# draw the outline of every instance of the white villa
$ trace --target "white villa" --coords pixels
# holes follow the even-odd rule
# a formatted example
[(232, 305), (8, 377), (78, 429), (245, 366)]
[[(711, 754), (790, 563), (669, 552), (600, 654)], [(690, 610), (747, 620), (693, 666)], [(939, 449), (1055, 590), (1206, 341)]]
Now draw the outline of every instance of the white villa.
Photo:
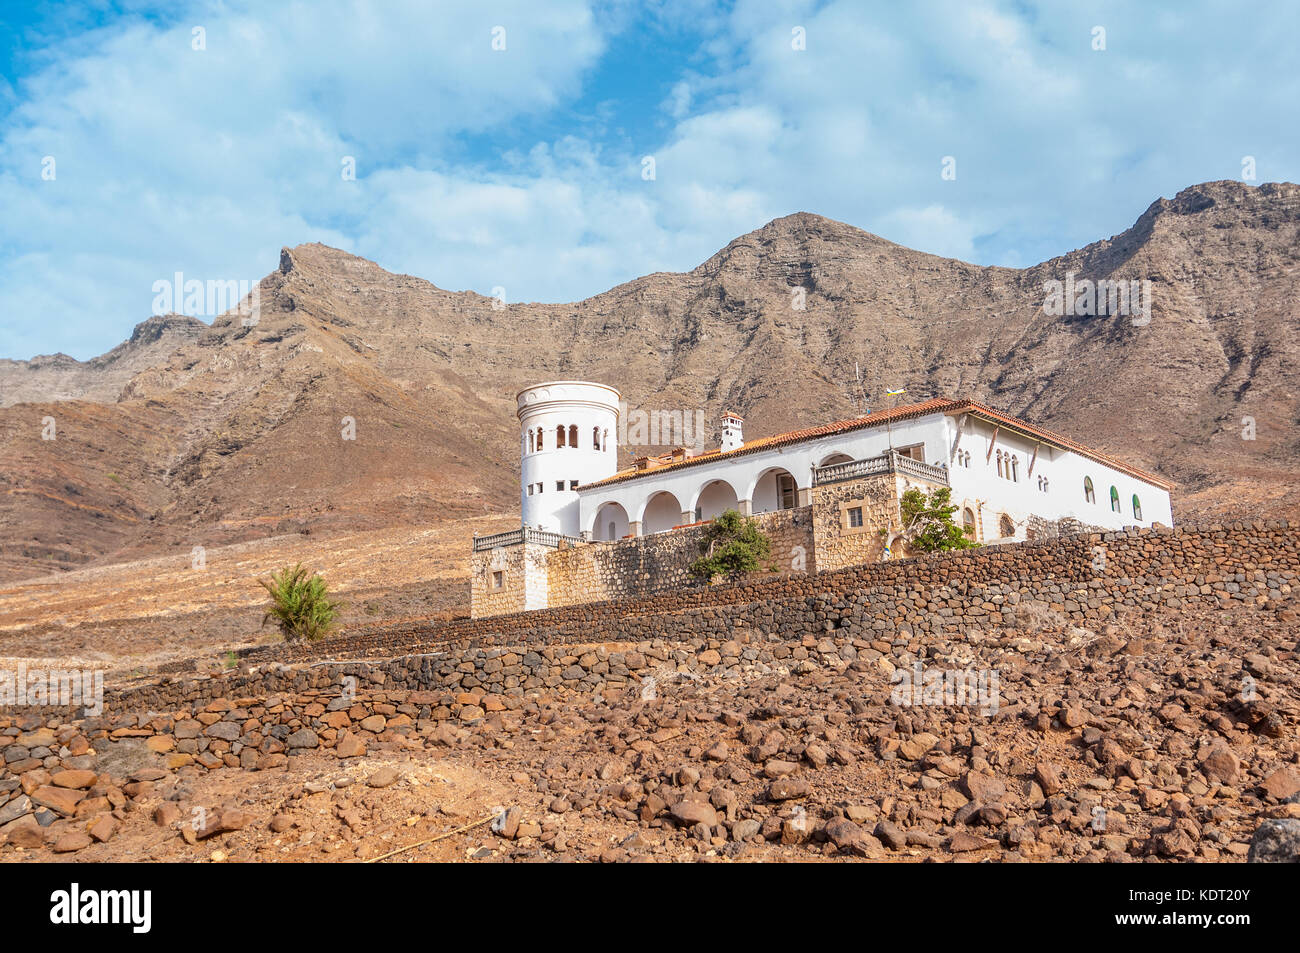
[(605, 385), (564, 380), (521, 390), (517, 398), (521, 429), (523, 525), (584, 539), (609, 540), (650, 534), (709, 519), (732, 507), (750, 515), (809, 504), (811, 488), (883, 468), (891, 451), (905, 461), (901, 466), (949, 485), (962, 523), (977, 541), (1033, 538), (1035, 521), (1076, 520), (1085, 525), (1117, 529), (1128, 526), (1172, 525), (1170, 482), (1079, 443), (973, 401), (938, 398), (819, 426), (744, 442), (742, 417), (723, 414), (719, 447), (694, 457), (679, 449), (663, 456), (639, 458), (634, 467), (619, 471), (613, 438), (618, 432), (619, 392)]
[[(555, 579), (546, 591), (535, 579), (495, 609), (486, 609), (492, 591), (512, 589), (505, 566), (505, 546), (588, 548), (668, 536), (733, 509), (747, 515), (772, 514), (770, 528), (780, 531), (789, 524), (806, 533), (817, 570), (904, 555), (897, 499), (909, 487), (950, 489), (956, 519), (974, 541), (982, 543), (1021, 541), (1082, 528), (1109, 529), (1172, 523), (1171, 482), (1070, 439), (972, 400), (941, 397), (746, 442), (740, 416), (723, 413), (718, 447), (692, 456), (684, 449), (638, 458), (632, 467), (618, 468), (620, 393), (608, 385), (578, 381), (554, 381), (526, 388), (517, 394), (521, 460), (521, 531), (475, 539), (475, 615), (557, 604)], [(646, 588), (608, 579), (625, 564), (598, 554), (601, 597)], [(683, 543), (683, 560), (694, 548)], [(566, 603), (585, 599), (568, 593)]]

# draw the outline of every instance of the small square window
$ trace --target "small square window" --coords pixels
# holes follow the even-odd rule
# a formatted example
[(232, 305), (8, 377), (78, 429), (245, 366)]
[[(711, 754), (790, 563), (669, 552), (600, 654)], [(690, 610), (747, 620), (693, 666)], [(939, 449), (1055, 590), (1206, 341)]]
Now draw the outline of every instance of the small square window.
[(861, 507), (854, 507), (847, 510), (848, 524), (850, 528), (860, 528), (863, 524), (863, 513)]
[(494, 571), (492, 574), (492, 589), (500, 589), (503, 587), (504, 575), (504, 571)]
[(538, 494), (542, 493), (544, 488), (544, 484), (539, 482), (536, 486), (537, 486), (537, 490)]
[(527, 491), (529, 496), (534, 495), (535, 487), (533, 484), (529, 484)]
[(565, 484), (563, 480), (558, 480), (560, 481), (556, 481), (556, 485), (557, 491), (563, 491), (565, 488)]
[(578, 487), (578, 480), (570, 480), (569, 485), (569, 489), (572, 491), (576, 491)]

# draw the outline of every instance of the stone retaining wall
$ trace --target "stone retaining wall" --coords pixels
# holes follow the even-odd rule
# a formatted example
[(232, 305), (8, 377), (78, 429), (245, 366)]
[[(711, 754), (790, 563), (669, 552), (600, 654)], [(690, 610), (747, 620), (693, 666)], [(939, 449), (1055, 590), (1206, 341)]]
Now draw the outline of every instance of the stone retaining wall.
[[(551, 551), (547, 563), (549, 606), (563, 607), (686, 589), (698, 584), (688, 568), (701, 554), (700, 546), (706, 526), (700, 525), (671, 532), (604, 543), (592, 543)], [(784, 572), (814, 569), (811, 507), (804, 507), (763, 514), (752, 517), (771, 542), (771, 564)]]
[[(686, 664), (685, 645), (728, 645), (797, 644), (807, 639), (890, 641), (896, 638), (951, 638), (1013, 623), (1020, 603), (1045, 604), (1073, 625), (1090, 626), (1110, 618), (1118, 609), (1177, 610), (1184, 605), (1265, 604), (1285, 598), (1300, 577), (1300, 534), (1282, 522), (1078, 535), (778, 579), (765, 582), (661, 594), (650, 599), (621, 601), (336, 638), (319, 644), (245, 653), (245, 660), (267, 666), (259, 672), (208, 679), (168, 679), (159, 684), (108, 691), (107, 710), (164, 710), (223, 696), (319, 688), (351, 675), (377, 687), (390, 684), (409, 689), (476, 689), (509, 695), (544, 690), (619, 688), (661, 663)], [(341, 659), (350, 653), (383, 656), (384, 662), (330, 661), (288, 671), (266, 663), (311, 657)], [(609, 644), (660, 646), (653, 650), (614, 660)]]
[(1183, 600), (1258, 599), (1300, 572), (1300, 534), (1282, 520), (1080, 534), (886, 562), (810, 574), (775, 574), (771, 579), (659, 593), (649, 597), (554, 608), (483, 619), (401, 625), (339, 636), (314, 646), (272, 646), (244, 652), (249, 657), (290, 661), (349, 655), (395, 655), (422, 649), (603, 640), (628, 641), (679, 637), (682, 632), (723, 630), (736, 626), (795, 632), (808, 621), (809, 607), (819, 601), (858, 606), (856, 622), (882, 632), (905, 628), (921, 632), (948, 632), (1001, 622), (1000, 607), (1012, 595), (1051, 603), (1080, 625), (1112, 612), (1115, 606), (1177, 606)]

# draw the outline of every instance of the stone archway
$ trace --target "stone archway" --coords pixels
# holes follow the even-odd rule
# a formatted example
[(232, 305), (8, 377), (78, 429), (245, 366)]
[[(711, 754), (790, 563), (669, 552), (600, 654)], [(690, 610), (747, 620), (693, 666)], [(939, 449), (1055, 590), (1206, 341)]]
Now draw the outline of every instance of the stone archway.
[(598, 508), (591, 528), (592, 539), (602, 541), (611, 541), (621, 539), (630, 533), (630, 522), (627, 512), (621, 504), (610, 501), (603, 504)]
[(641, 521), (643, 534), (647, 535), (667, 531), (680, 524), (683, 510), (680, 503), (672, 492), (660, 491), (651, 496), (644, 507)]
[(697, 498), (694, 510), (696, 520), (710, 520), (720, 515), (728, 509), (739, 510), (738, 496), (732, 486), (724, 480), (713, 480), (702, 487)]
[(799, 502), (799, 488), (796, 479), (788, 469), (773, 467), (762, 472), (754, 482), (750, 490), (751, 510), (753, 514), (772, 512), (796, 507)]

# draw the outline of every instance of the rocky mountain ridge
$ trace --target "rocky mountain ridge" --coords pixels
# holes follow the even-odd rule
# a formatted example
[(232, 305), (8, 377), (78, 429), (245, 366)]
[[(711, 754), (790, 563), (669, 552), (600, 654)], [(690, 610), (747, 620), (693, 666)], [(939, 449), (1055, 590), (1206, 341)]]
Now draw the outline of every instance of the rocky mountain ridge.
[[(451, 292), (321, 244), (283, 250), (278, 268), (262, 280), (260, 321), (249, 328), (233, 312), (207, 324), (180, 316), (153, 317), (113, 352), (83, 363), (62, 356), (0, 363), (0, 578), (16, 579), (91, 563), (293, 532), (329, 532), (428, 523), (517, 508), (518, 466), (513, 394), (527, 384), (550, 378), (587, 378), (617, 385), (633, 409), (703, 408), (711, 422), (725, 407), (744, 414), (749, 438), (854, 414), (854, 364), (863, 370), (868, 405), (877, 406), (887, 388), (906, 385), (910, 396), (971, 396), (1177, 480), (1176, 515), (1295, 515), (1300, 343), (1300, 186), (1210, 182), (1157, 201), (1126, 231), (1028, 269), (984, 267), (910, 250), (853, 227), (808, 213), (791, 214), (740, 237), (690, 272), (650, 274), (574, 304), (500, 303), (472, 292)], [(1047, 288), (1065, 278), (1149, 282), (1151, 319), (1047, 313)], [(56, 422), (57, 439), (41, 439), (47, 416)]]

